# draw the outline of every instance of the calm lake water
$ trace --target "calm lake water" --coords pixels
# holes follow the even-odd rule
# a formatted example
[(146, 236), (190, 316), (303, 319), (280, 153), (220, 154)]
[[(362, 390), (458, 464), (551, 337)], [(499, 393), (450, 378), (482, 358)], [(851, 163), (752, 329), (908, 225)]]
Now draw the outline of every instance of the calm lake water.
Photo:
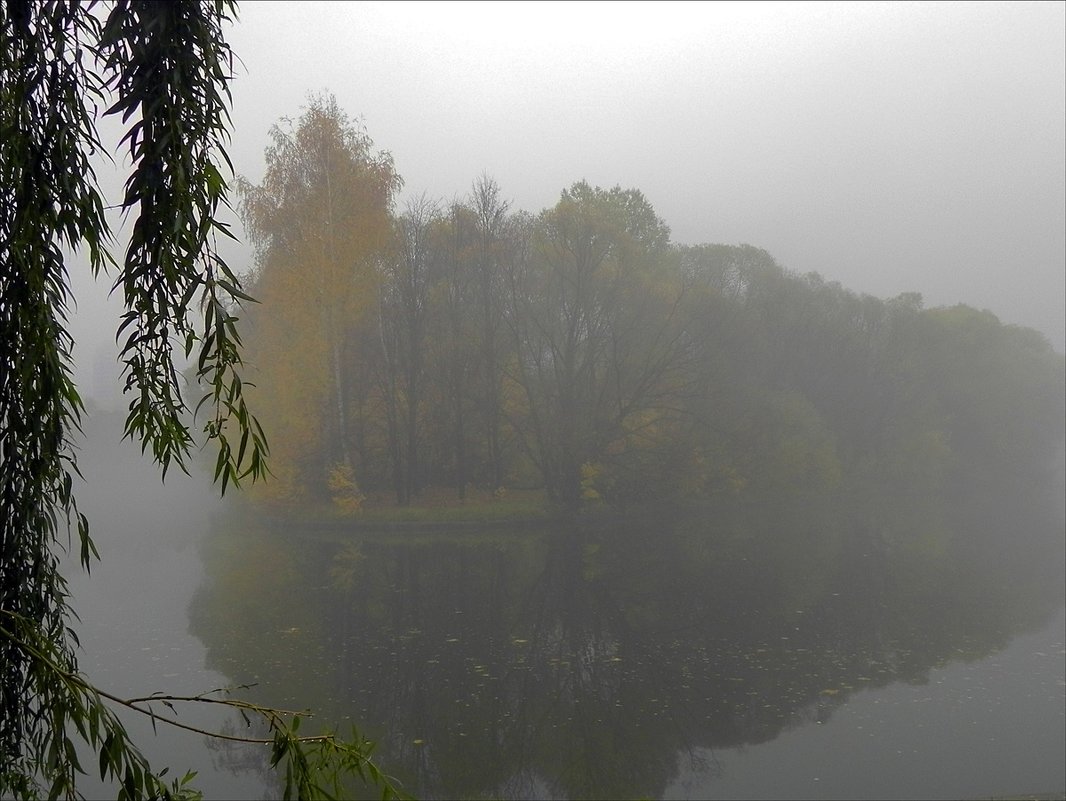
[[(116, 444), (113, 429), (93, 425), (82, 458), (88, 484), (80, 494), (103, 558), (88, 578), (76, 573), (72, 583), (83, 644), (82, 667), (102, 686), (128, 696), (160, 691), (195, 694), (223, 686), (255, 684), (242, 695), (266, 704), (316, 710), (315, 723), (359, 730), (378, 743), (377, 760), (416, 797), (954, 798), (1066, 793), (1066, 667), (1061, 504), (1016, 497), (952, 509), (928, 500), (772, 500), (581, 527), (457, 533), (310, 531), (256, 520), (217, 500), (205, 476), (172, 476), (164, 487), (133, 447)], [(203, 738), (132, 720), (153, 760), (179, 773), (193, 767), (207, 798), (271, 797), (278, 791), (258, 749), (210, 744)], [(182, 721), (237, 732), (239, 718), (189, 709)]]

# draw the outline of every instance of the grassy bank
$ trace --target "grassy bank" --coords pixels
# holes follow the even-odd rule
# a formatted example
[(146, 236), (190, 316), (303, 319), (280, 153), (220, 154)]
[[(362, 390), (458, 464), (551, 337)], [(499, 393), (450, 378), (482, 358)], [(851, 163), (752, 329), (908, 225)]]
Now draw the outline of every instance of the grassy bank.
[(407, 506), (398, 506), (390, 494), (367, 497), (360, 511), (348, 517), (353, 520), (370, 523), (395, 522), (489, 522), (547, 518), (549, 506), (542, 490), (507, 490), (496, 494), (481, 490), (468, 491), (461, 500), (453, 490), (430, 489), (423, 492)]
[(538, 490), (511, 490), (495, 494), (478, 490), (468, 492), (465, 498), (459, 498), (454, 490), (426, 490), (408, 505), (397, 505), (393, 497), (384, 493), (369, 494), (357, 511), (346, 511), (334, 505), (322, 504), (265, 514), (278, 524), (297, 521), (301, 527), (333, 529), (400, 529), (476, 527), (505, 523), (537, 523), (551, 519), (552, 515), (544, 493)]
[[(329, 503), (310, 504), (296, 508), (274, 508), (254, 504), (245, 509), (274, 527), (291, 527), (326, 532), (367, 531), (471, 531), (504, 527), (514, 530), (535, 528), (562, 522), (588, 527), (617, 524), (621, 520), (645, 519), (652, 522), (670, 517), (686, 505), (677, 501), (620, 509), (601, 504), (593, 504), (581, 510), (576, 516), (563, 514), (549, 502), (543, 490), (506, 490), (495, 493), (482, 490), (469, 490), (464, 498), (459, 498), (454, 489), (426, 489), (408, 505), (398, 505), (391, 493), (368, 493), (357, 510), (348, 511)], [(708, 504), (697, 505), (705, 511)]]

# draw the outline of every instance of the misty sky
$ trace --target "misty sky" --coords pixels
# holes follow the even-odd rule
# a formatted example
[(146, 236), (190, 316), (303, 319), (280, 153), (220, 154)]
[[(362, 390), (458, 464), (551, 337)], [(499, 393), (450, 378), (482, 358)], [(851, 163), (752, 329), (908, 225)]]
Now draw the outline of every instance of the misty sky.
[[(243, 62), (233, 89), (235, 131), (231, 153), (237, 171), (255, 182), (262, 178), (269, 127), (283, 117), (297, 117), (310, 92), (332, 91), (345, 111), (361, 121), (379, 149), (391, 151), (405, 186), (400, 200), (422, 193), (447, 200), (464, 194), (482, 171), (495, 178), (514, 207), (535, 212), (556, 203), (560, 190), (576, 181), (640, 188), (671, 228), (676, 243), (747, 243), (768, 249), (785, 268), (821, 275), (881, 298), (918, 290), (930, 306), (963, 302), (1040, 330), (1063, 352), (1066, 242), (1066, 3), (837, 4), (769, 3), (363, 3), (245, 2), (228, 37)], [(235, 267), (245, 268), (251, 259), (248, 248), (230, 255)]]

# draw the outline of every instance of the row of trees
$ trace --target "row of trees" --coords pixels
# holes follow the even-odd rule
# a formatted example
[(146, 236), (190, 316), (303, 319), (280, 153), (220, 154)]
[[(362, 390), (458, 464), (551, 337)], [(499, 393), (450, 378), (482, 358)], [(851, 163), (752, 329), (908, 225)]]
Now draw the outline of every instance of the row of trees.
[(1055, 456), (1063, 437), (1063, 361), (1035, 331), (1002, 325), (991, 313), (962, 308), (924, 310), (917, 294), (883, 301), (780, 268), (768, 254), (751, 246), (673, 245), (669, 229), (640, 191), (595, 188), (582, 181), (563, 191), (556, 205), (535, 215), (511, 209), (493, 180), (481, 176), (466, 197), (445, 204), (418, 197), (397, 213), (393, 199), (401, 183), (393, 165), (329, 98), (318, 98), (288, 130), (275, 126), (264, 183), (242, 186), (246, 222), (259, 250), (251, 292), (263, 302), (248, 319), (257, 386), (255, 403), (272, 438), (272, 481), (261, 492), (272, 502), (299, 505), (329, 498), (353, 504), (361, 489), (392, 489), (399, 504), (408, 503), (428, 486), (451, 486), (461, 498), (468, 487), (543, 486), (554, 503), (571, 511), (591, 497), (620, 502), (688, 495), (833, 488), (847, 475), (909, 488), (934, 486), (987, 458), (1015, 460), (1019, 480), (1029, 480)]

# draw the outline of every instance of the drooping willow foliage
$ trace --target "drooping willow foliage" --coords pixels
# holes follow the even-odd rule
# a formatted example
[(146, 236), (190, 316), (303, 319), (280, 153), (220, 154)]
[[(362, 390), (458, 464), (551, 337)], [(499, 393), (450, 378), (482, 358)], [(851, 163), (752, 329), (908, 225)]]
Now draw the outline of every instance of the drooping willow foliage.
[[(188, 792), (184, 779), (167, 784), (130, 741), (104, 699), (144, 712), (150, 701), (112, 697), (89, 684), (77, 671), (76, 644), (59, 557), (75, 530), (84, 567), (96, 556), (85, 517), (79, 513), (72, 490), (77, 468), (72, 443), (84, 408), (72, 378), (72, 339), (66, 325), (72, 299), (66, 262), (72, 252), (84, 251), (94, 274), (109, 273), (125, 302), (117, 336), (129, 405), (125, 430), (165, 471), (174, 464), (184, 469), (195, 438), (187, 421), (194, 406), (203, 413), (202, 436), (218, 449), (215, 476), (222, 488), (265, 473), (266, 440), (242, 398), (240, 343), (233, 314), (245, 297), (236, 278), (215, 250), (216, 236), (230, 236), (216, 214), (227, 203), (229, 87), (234, 59), (222, 29), (235, 17), (235, 5), (224, 1), (95, 3), (76, 0), (0, 1), (0, 797), (75, 797), (80, 766), (73, 738), (85, 741), (99, 757), (99, 773), (116, 781), (122, 797), (159, 797)], [(380, 778), (365, 742), (344, 743), (331, 736), (303, 738), (276, 711), (246, 706), (269, 724), (275, 765), (286, 759), (285, 794), (313, 795), (326, 787), (316, 773), (323, 754), (336, 756), (331, 764)], [(94, 156), (105, 149), (96, 122), (108, 114), (123, 120), (122, 153), (130, 168), (118, 206), (131, 226), (123, 255), (111, 255), (115, 241), (92, 166)], [(202, 397), (188, 398), (178, 370), (178, 358), (194, 358)]]

